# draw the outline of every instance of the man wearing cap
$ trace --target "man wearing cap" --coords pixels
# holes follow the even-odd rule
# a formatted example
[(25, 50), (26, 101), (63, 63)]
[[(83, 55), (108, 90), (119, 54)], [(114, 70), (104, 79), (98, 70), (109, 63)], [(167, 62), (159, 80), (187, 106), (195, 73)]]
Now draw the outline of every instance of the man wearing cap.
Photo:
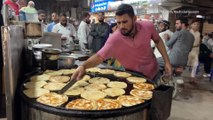
[[(168, 36), (170, 39), (173, 34), (174, 33), (169, 30), (170, 24), (170, 22), (165, 20), (161, 20), (163, 21), (160, 21), (159, 26), (160, 27), (158, 27), (160, 31), (159, 35), (163, 41), (168, 55), (170, 51), (170, 50), (165, 44), (166, 40), (167, 41), (164, 37), (164, 35), (168, 35)], [(156, 57), (157, 58), (162, 57), (158, 49), (154, 49), (154, 53)]]

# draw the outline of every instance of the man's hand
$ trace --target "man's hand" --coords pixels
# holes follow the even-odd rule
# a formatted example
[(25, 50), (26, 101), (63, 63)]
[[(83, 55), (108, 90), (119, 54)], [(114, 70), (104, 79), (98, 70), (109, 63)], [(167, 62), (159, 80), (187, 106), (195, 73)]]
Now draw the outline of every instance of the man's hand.
[(167, 76), (171, 76), (172, 74), (172, 67), (170, 63), (165, 63), (165, 67), (164, 65), (165, 69), (165, 75)]
[(79, 66), (71, 77), (71, 80), (76, 79), (76, 80), (80, 80), (83, 76), (85, 74), (85, 70), (84, 66)]

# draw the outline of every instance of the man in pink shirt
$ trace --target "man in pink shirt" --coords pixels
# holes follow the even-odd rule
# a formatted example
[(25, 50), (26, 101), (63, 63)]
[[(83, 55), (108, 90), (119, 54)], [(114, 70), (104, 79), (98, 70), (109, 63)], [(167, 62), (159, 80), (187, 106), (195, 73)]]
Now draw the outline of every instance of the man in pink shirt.
[(73, 74), (72, 79), (79, 79), (84, 75), (85, 71), (85, 69), (96, 66), (101, 63), (108, 58), (112, 57), (115, 58), (127, 69), (139, 72), (147, 77), (147, 78), (152, 80), (158, 72), (158, 64), (156, 59), (153, 53), (152, 49), (150, 45), (151, 39), (155, 42), (156, 46), (162, 55), (165, 61), (165, 71), (167, 74), (171, 74), (172, 68), (171, 70), (171, 65), (168, 57), (163, 43), (154, 27), (153, 23), (144, 21), (136, 21), (136, 17), (133, 10), (132, 6), (131, 6), (127, 4), (123, 4), (118, 7), (116, 13), (117, 25), (119, 29), (112, 34), (108, 39), (103, 48), (90, 58), (87, 61), (77, 68), (76, 72)]

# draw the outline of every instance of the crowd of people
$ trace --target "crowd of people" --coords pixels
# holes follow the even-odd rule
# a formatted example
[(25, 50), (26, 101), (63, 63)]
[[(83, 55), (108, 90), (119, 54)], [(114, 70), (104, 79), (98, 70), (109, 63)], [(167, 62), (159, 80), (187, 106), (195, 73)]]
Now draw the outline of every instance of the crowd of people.
[[(131, 6), (124, 4), (119, 7), (116, 12), (116, 18), (117, 22), (110, 25), (104, 21), (104, 13), (98, 13), (98, 23), (91, 23), (91, 15), (87, 12), (83, 14), (83, 18), (80, 24), (77, 28), (68, 20), (66, 14), (63, 13), (59, 15), (55, 11), (51, 15), (51, 23), (46, 23), (47, 16), (45, 10), (36, 10), (34, 7), (35, 5), (33, 1), (29, 1), (27, 6), (20, 9), (19, 12), (34, 13), (38, 13), (38, 21), (42, 23), (43, 25), (44, 32), (62, 33), (62, 48), (72, 50), (74, 49), (74, 40), (79, 41), (80, 50), (85, 51), (90, 50), (94, 53), (96, 53), (89, 61), (83, 64), (84, 68), (95, 66), (92, 61), (96, 61), (97, 64), (104, 61), (109, 58), (120, 67), (129, 69), (140, 72), (152, 80), (158, 72), (158, 68), (161, 70), (165, 70), (169, 74), (171, 74), (171, 66), (176, 67), (184, 67), (189, 66), (191, 73), (191, 82), (196, 84), (196, 77), (197, 69), (201, 63), (204, 63), (204, 72), (205, 70), (204, 78), (210, 75), (211, 66), (213, 55), (213, 44), (212, 33), (209, 33), (202, 37), (199, 31), (199, 19), (194, 19), (189, 23), (188, 19), (183, 17), (176, 19), (175, 27), (176, 31), (173, 33), (170, 29), (171, 23), (166, 20), (161, 20), (157, 25), (157, 30), (151, 22), (138, 21)], [(124, 52), (128, 47), (128, 55), (124, 53)], [(126, 56), (132, 56), (126, 60)], [(140, 54), (141, 50), (143, 54)], [(134, 65), (130, 64), (134, 62)], [(150, 42), (152, 43), (150, 47)]]

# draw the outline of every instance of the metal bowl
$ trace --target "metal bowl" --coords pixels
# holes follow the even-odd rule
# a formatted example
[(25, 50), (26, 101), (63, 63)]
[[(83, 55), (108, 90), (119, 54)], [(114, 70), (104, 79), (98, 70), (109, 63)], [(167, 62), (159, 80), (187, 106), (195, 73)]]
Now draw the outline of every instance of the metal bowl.
[(61, 52), (61, 50), (60, 49), (52, 48), (46, 48), (42, 50), (43, 55), (42, 53), (42, 55), (45, 59), (52, 60), (58, 60), (59, 59), (59, 55)]
[(58, 67), (61, 68), (73, 68), (71, 67), (75, 66), (75, 58), (68, 56), (62, 55), (64, 56), (60, 56), (58, 62)]

